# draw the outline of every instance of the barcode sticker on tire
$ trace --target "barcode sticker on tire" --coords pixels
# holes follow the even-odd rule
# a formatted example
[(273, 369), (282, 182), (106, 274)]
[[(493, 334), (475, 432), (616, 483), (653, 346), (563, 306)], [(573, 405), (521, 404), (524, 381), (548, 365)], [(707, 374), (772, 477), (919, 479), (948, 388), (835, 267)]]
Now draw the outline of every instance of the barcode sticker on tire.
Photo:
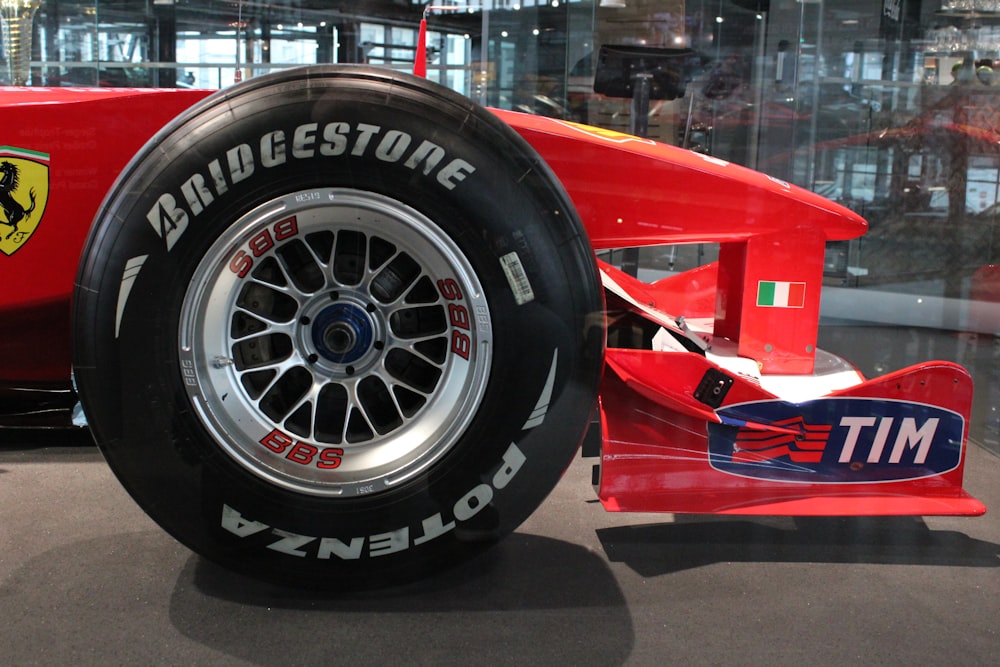
[(500, 262), (509, 284), (513, 292), (517, 304), (522, 305), (534, 299), (534, 293), (528, 278), (521, 262), (516, 252), (511, 252), (500, 257)]

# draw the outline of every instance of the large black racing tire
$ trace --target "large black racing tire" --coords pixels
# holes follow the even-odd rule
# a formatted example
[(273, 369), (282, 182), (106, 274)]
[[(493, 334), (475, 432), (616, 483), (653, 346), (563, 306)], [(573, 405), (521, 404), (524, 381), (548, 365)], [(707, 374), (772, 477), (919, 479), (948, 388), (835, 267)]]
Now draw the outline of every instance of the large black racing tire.
[(301, 69), (255, 79), (206, 99), (159, 133), (127, 167), (102, 206), (84, 251), (75, 295), (74, 364), (80, 397), (99, 446), (114, 472), (143, 509), (168, 532), (200, 555), (241, 572), (278, 583), (326, 587), (370, 586), (409, 580), (472, 555), (519, 525), (552, 489), (573, 456), (587, 425), (602, 364), (601, 293), (591, 250), (570, 201), (542, 160), (511, 128), (467, 99), (421, 79), (373, 68), (332, 66)]

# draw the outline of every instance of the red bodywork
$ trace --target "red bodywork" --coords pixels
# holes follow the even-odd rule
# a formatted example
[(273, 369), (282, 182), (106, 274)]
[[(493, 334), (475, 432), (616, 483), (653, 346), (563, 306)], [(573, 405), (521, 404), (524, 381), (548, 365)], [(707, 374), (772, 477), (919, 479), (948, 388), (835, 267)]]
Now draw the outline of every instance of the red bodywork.
[[(864, 514), (982, 514), (986, 508), (961, 488), (972, 388), (968, 372), (953, 363), (930, 362), (867, 382), (844, 362), (816, 350), (825, 242), (855, 238), (867, 230), (861, 217), (810, 192), (723, 161), (630, 136), (539, 117), (495, 111), (539, 152), (571, 195), (595, 250), (672, 243), (719, 242), (719, 262), (647, 285), (601, 263), (610, 306), (615, 312), (673, 332), (674, 345), (651, 350), (608, 346), (601, 396), (603, 427), (599, 496), (608, 510), (817, 515)], [(0, 89), (0, 121), (8, 154), (24, 151), (49, 169), (43, 209), (0, 257), (4, 287), (1, 297), (0, 388), (67, 386), (70, 373), (69, 306), (79, 253), (97, 207), (129, 159), (158, 129), (209, 92), (96, 89)], [(689, 332), (677, 315), (704, 323)], [(675, 344), (686, 336), (695, 342), (686, 349)], [(17, 231), (0, 223), (0, 238)]]

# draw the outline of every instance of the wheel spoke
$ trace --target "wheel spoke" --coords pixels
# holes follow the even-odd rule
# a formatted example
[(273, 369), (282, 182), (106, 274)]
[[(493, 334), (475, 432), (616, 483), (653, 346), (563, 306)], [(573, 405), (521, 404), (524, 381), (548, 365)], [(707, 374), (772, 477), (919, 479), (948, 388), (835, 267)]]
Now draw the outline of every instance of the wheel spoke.
[(322, 289), (326, 283), (322, 269), (305, 243), (297, 239), (293, 239), (279, 247), (276, 252), (281, 261), (281, 265), (295, 287), (300, 292), (306, 294), (312, 294)]
[(336, 235), (336, 241), (334, 261), (334, 279), (342, 285), (349, 286), (359, 285), (365, 275), (367, 238), (364, 233), (356, 231), (343, 231)]
[(298, 304), (295, 299), (287, 294), (262, 283), (249, 282), (244, 285), (236, 305), (249, 313), (262, 319), (278, 323), (291, 321), (295, 316), (298, 310)]

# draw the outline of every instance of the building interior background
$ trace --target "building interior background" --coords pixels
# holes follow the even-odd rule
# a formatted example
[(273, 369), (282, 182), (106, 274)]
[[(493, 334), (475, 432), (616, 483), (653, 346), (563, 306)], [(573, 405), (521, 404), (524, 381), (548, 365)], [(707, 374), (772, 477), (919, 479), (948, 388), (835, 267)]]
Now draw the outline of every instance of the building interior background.
[[(487, 105), (566, 119), (646, 136), (756, 169), (821, 194), (862, 214), (871, 223), (868, 235), (827, 246), (820, 345), (853, 361), (868, 376), (880, 375), (926, 359), (953, 360), (971, 369), (977, 389), (970, 435), (975, 442), (1000, 453), (1000, 179), (1000, 0), (491, 0), (420, 2), (413, 0), (244, 0), (0, 0), (3, 21), (0, 84), (43, 86), (138, 86), (218, 88), (273, 70), (311, 63), (363, 63), (412, 70), (421, 17), (428, 20), (428, 77)], [(634, 47), (655, 51), (668, 65), (669, 81), (657, 80), (650, 98), (601, 84), (602, 65), (614, 66), (615, 53)], [(716, 246), (700, 244), (620, 251), (620, 261), (633, 262), (642, 277), (687, 269), (715, 259)]]

